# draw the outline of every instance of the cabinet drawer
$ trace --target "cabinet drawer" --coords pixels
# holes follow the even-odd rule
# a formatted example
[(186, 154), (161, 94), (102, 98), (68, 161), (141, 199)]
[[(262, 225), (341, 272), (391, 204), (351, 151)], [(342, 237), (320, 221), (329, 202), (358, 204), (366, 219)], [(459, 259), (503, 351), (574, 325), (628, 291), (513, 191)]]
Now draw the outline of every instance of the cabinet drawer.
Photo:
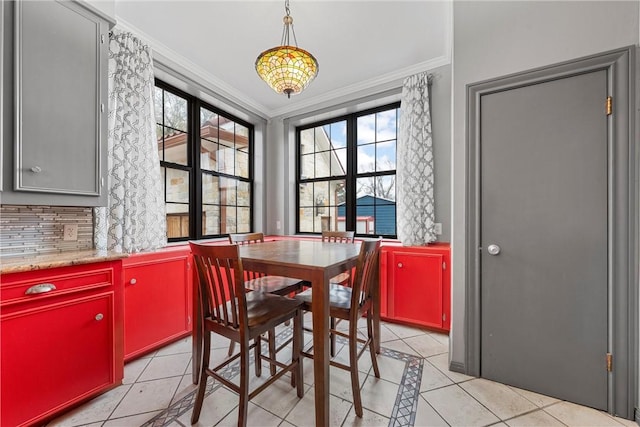
[[(79, 271), (77, 267), (50, 269), (45, 272), (32, 272), (3, 275), (0, 287), (0, 306), (5, 307), (15, 304), (34, 301), (46, 300), (53, 297), (67, 295), (83, 291), (110, 287), (114, 281), (114, 273), (113, 268), (108, 267), (97, 269), (86, 269)], [(30, 291), (36, 293), (28, 293)]]

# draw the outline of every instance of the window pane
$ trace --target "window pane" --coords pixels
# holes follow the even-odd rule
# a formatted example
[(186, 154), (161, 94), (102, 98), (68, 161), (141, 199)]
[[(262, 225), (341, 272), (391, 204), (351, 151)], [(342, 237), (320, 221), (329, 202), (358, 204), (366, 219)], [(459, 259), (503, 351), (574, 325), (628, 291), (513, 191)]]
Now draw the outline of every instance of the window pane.
[(386, 175), (382, 176), (376, 177), (375, 182), (376, 185), (375, 192), (376, 197), (387, 200), (394, 201), (396, 200), (396, 175)]
[(314, 134), (315, 132), (313, 128), (311, 129), (305, 129), (300, 132), (300, 154), (306, 154), (314, 152)]
[(203, 235), (216, 235), (220, 234), (220, 206), (203, 205), (202, 221), (203, 231)]
[(168, 162), (184, 165), (188, 165), (188, 134), (165, 127), (164, 130), (164, 160)]
[(357, 172), (360, 173), (372, 172), (375, 171), (375, 144), (367, 144), (369, 145), (358, 146), (357, 153)]
[(237, 181), (237, 206), (251, 206), (251, 198), (250, 183), (242, 181)]
[(396, 141), (394, 140), (378, 143), (376, 145), (376, 171), (381, 171), (396, 170)]
[(219, 181), (219, 177), (208, 174), (202, 174), (202, 198), (203, 204), (220, 204)]
[(314, 231), (314, 216), (313, 214), (314, 208), (299, 208), (299, 231), (303, 233), (308, 233)]
[(331, 143), (333, 148), (342, 148), (346, 147), (346, 121), (341, 121), (339, 122), (335, 122), (330, 125), (330, 135)]
[(376, 141), (382, 141), (396, 139), (396, 108), (391, 110), (384, 111), (376, 114)]
[(334, 180), (329, 182), (328, 198), (329, 198), (324, 218), (322, 218), (323, 224), (323, 229), (334, 231), (340, 229), (341, 223), (344, 230), (346, 203), (345, 205), (346, 197), (345, 189), (346, 185), (346, 180)]
[(189, 204), (166, 203), (167, 236), (169, 238), (174, 238), (189, 237)]
[(237, 232), (236, 219), (236, 207), (232, 206), (221, 206), (221, 221), (222, 219), (221, 228), (221, 234), (235, 233)]
[(236, 205), (236, 199), (237, 201), (236, 192), (236, 181), (232, 179), (226, 178), (220, 178), (220, 201), (221, 205)]
[(299, 186), (299, 207), (309, 207), (313, 206), (313, 183), (301, 183)]
[(314, 185), (314, 205), (316, 209), (315, 215), (320, 216), (328, 215), (327, 208), (329, 204), (329, 182), (315, 182)]
[(308, 179), (315, 178), (315, 154), (309, 154), (301, 156), (300, 165), (300, 179)]
[(236, 123), (235, 125), (236, 143), (238, 143), (242, 140), (248, 140), (249, 135), (249, 131), (248, 128), (240, 124)]
[(396, 216), (395, 203), (383, 203), (375, 206), (375, 218), (374, 231), (376, 235), (396, 235)]
[(249, 154), (239, 150), (236, 150), (235, 155), (236, 164), (235, 167), (235, 175), (240, 177), (249, 178)]
[(363, 178), (358, 178), (356, 181), (356, 197), (358, 200), (365, 196), (375, 196), (375, 177), (367, 177)]
[(237, 210), (238, 219), (237, 217), (237, 233), (246, 233), (251, 231), (250, 208), (240, 208), (240, 206)]
[(228, 145), (228, 142), (221, 142), (219, 146), (217, 158), (218, 160), (218, 168), (219, 172), (229, 174), (234, 174), (235, 162), (234, 150), (233, 145)]
[(205, 139), (201, 139), (201, 149), (200, 158), (201, 168), (205, 170), (212, 171), (217, 171), (217, 159), (219, 147), (217, 143)]
[(375, 129), (375, 114), (369, 114), (371, 115), (362, 116), (357, 118), (357, 145), (363, 144), (370, 143), (375, 141), (376, 134)]
[(373, 234), (375, 231), (375, 224), (376, 220), (375, 215), (375, 205), (358, 205), (356, 208), (356, 234)]
[(166, 194), (166, 202), (189, 203), (189, 172), (181, 170), (169, 168), (166, 168)]
[(332, 150), (331, 176), (341, 176), (346, 175), (346, 170), (347, 160), (346, 162), (347, 150), (345, 149), (340, 149), (336, 150)]
[(314, 150), (315, 152), (324, 151), (328, 150), (330, 147), (329, 142), (329, 138), (327, 133), (329, 128), (328, 124), (326, 127), (327, 130), (325, 132), (325, 127), (322, 126), (314, 128), (315, 132), (314, 140), (315, 144)]
[(217, 141), (218, 137), (218, 115), (204, 108), (200, 108), (200, 115), (201, 137)]
[(319, 152), (315, 154), (315, 177), (319, 178), (326, 177), (330, 176), (330, 165), (332, 160), (332, 156), (331, 151), (325, 151), (323, 152)]
[(187, 100), (183, 98), (166, 91), (164, 93), (164, 125), (182, 131), (186, 132), (188, 129)]

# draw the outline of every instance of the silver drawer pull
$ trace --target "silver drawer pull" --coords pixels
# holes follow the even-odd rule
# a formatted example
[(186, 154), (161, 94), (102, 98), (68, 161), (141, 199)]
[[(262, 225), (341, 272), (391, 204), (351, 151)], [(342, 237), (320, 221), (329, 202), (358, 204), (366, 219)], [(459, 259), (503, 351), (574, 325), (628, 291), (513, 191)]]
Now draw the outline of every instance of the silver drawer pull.
[(95, 316), (95, 320), (97, 321), (101, 321), (104, 317), (105, 316), (101, 313), (99, 313)]
[(54, 290), (56, 290), (56, 286), (54, 284), (48, 283), (45, 283), (41, 284), (35, 285), (29, 288), (25, 293), (25, 295), (38, 294), (50, 292)]
[(137, 281), (135, 278), (131, 278), (133, 279), (130, 279), (129, 283), (132, 285), (134, 285), (138, 282)]
[(399, 263), (397, 264), (398, 268), (402, 268), (403, 266), (403, 264), (401, 263)]
[(35, 166), (31, 168), (31, 171), (35, 173), (39, 173), (42, 172), (42, 168), (38, 166)]

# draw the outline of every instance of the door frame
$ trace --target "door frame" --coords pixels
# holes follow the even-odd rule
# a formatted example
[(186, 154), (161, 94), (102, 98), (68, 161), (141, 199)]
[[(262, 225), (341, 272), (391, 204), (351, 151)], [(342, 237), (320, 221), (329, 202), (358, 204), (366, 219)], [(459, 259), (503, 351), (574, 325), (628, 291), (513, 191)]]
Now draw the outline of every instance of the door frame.
[[(613, 114), (607, 117), (608, 187), (608, 258), (607, 262), (608, 326), (607, 348), (613, 356), (613, 371), (607, 375), (607, 412), (633, 420), (638, 390), (638, 288), (639, 267), (638, 256), (639, 196), (637, 156), (639, 143), (635, 138), (635, 47), (628, 47), (595, 55), (467, 85), (466, 126), (466, 162), (467, 176), (465, 187), (466, 206), (465, 255), (466, 274), (465, 281), (465, 370), (468, 375), (481, 376), (481, 290), (480, 267), (481, 252), (480, 179), (480, 138), (481, 96), (493, 93), (598, 70), (607, 70), (607, 92), (613, 99)], [(604, 354), (602, 368), (606, 369)], [(605, 100), (603, 100), (603, 114), (605, 114)]]

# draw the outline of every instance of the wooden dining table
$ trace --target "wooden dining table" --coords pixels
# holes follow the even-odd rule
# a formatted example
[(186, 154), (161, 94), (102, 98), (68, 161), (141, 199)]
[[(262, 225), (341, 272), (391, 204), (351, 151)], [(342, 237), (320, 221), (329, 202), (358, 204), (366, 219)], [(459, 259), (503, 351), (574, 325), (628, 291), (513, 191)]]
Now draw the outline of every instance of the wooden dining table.
[[(323, 242), (319, 240), (290, 239), (271, 241), (259, 244), (240, 246), (240, 252), (244, 269), (274, 275), (286, 276), (308, 281), (311, 285), (313, 290), (312, 313), (314, 357), (315, 416), (316, 426), (326, 426), (330, 425), (329, 406), (329, 395), (330, 391), (329, 378), (330, 343), (329, 336), (329, 280), (341, 273), (349, 271), (356, 265), (360, 244)], [(193, 349), (194, 353), (193, 370), (193, 381), (197, 384), (202, 342), (200, 327), (197, 323), (194, 327)], [(374, 307), (376, 330), (373, 334), (379, 338), (379, 297), (374, 299), (378, 304), (378, 308)], [(194, 319), (200, 318), (194, 313)], [(194, 304), (194, 308), (199, 304)]]

